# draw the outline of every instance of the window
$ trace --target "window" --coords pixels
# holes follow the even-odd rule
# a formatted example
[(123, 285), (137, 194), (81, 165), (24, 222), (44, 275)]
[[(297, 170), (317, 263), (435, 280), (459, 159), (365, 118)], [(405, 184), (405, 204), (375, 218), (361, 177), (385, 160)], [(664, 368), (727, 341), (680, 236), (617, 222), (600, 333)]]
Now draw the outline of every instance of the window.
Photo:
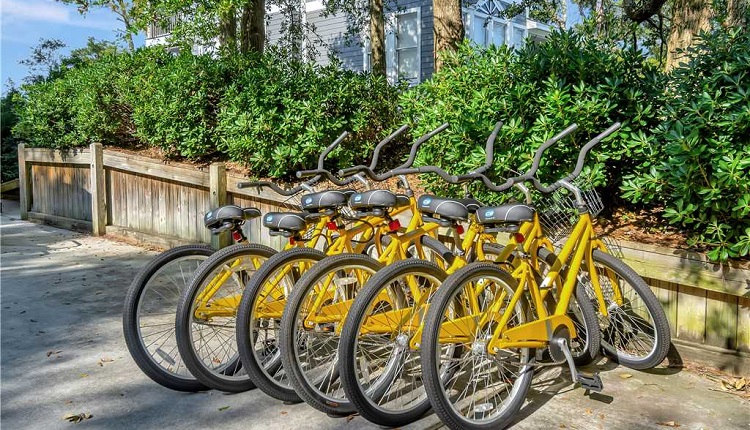
[[(389, 81), (394, 83), (400, 80), (408, 81), (412, 86), (421, 80), (421, 16), (419, 7), (387, 15), (386, 20), (386, 71)], [(363, 56), (364, 70), (371, 71), (371, 59), (370, 44), (367, 40), (363, 47)]]
[(395, 66), (394, 77), (398, 80), (403, 79), (413, 83), (419, 82), (420, 64), (420, 51), (419, 47), (420, 37), (419, 25), (420, 26), (418, 13), (415, 11), (396, 15), (395, 27), (396, 27), (394, 48), (395, 56), (393, 66)]
[(498, 0), (489, 0), (480, 3), (474, 8), (464, 10), (464, 23), (467, 37), (480, 46), (500, 45), (507, 44), (516, 47), (521, 46), (526, 35), (526, 29), (524, 25), (512, 22), (512, 20), (500, 18), (500, 14), (506, 7), (505, 3)]

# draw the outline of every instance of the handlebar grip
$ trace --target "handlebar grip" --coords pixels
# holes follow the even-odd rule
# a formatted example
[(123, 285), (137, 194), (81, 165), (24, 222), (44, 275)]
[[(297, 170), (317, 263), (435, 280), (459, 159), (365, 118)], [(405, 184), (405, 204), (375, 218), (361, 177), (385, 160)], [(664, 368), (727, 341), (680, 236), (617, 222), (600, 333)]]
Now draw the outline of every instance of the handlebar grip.
[(586, 156), (590, 150), (601, 142), (605, 138), (617, 130), (621, 127), (621, 123), (617, 122), (589, 141), (581, 150), (578, 157), (576, 166), (573, 172), (567, 176), (557, 181), (546, 187), (541, 184), (536, 178), (531, 178), (533, 184), (536, 189), (544, 194), (548, 194), (553, 192), (562, 186), (562, 181), (573, 181), (582, 171)]
[(484, 173), (491, 167), (494, 160), (494, 143), (499, 132), (503, 125), (503, 121), (498, 121), (495, 125), (493, 131), (489, 137), (485, 146), (485, 150), (486, 156), (485, 164), (474, 171), (473, 173)]
[(312, 170), (305, 170), (297, 171), (296, 174), (297, 178), (305, 178), (314, 176), (322, 173), (322, 169), (314, 169)]
[(375, 148), (373, 153), (373, 157), (369, 167), (372, 170), (374, 170), (378, 162), (379, 158), (379, 154), (382, 147), (400, 135), (410, 127), (407, 125), (403, 125), (380, 142), (378, 144)]

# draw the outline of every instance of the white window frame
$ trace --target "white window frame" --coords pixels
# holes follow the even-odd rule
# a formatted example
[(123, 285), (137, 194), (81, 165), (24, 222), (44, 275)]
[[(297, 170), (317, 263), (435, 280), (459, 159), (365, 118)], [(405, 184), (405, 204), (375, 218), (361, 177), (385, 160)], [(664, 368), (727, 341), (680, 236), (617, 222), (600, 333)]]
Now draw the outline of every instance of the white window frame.
[[(410, 85), (415, 85), (422, 81), (422, 66), (421, 62), (422, 48), (422, 30), (421, 7), (413, 7), (415, 8), (403, 9), (386, 14), (385, 36), (386, 52), (386, 72), (389, 82), (396, 83), (398, 79), (398, 72), (396, 40), (396, 23), (397, 17), (403, 15), (416, 14), (417, 44), (416, 43), (417, 57), (417, 74), (416, 81), (410, 82)], [(369, 37), (363, 37), (364, 40), (362, 52), (363, 56), (363, 71), (371, 71), (370, 56), (370, 42)]]
[[(480, 46), (486, 47), (492, 44), (495, 23), (501, 24), (505, 25), (505, 31), (504, 44), (520, 48), (528, 36), (528, 30), (526, 26), (512, 21), (512, 19), (503, 19), (480, 12), (475, 9), (476, 5), (472, 7), (466, 8), (462, 8), (462, 14), (466, 17), (464, 25), (466, 38), (473, 41), (473, 37), (478, 18), (489, 21), (487, 25), (484, 29), (485, 35), (485, 44)], [(523, 36), (519, 45), (515, 45), (511, 44), (514, 28), (522, 30)], [(528, 15), (528, 10), (525, 10), (524, 15), (525, 19)], [(498, 2), (495, 0), (488, 0), (503, 4), (505, 2)]]

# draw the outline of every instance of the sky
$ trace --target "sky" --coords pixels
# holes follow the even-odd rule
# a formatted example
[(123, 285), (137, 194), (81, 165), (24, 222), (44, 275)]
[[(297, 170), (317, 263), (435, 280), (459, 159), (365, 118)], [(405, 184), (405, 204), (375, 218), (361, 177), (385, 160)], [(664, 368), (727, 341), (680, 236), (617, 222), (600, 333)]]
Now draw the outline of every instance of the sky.
[[(38, 45), (41, 39), (61, 39), (67, 46), (60, 51), (64, 56), (73, 49), (84, 47), (89, 37), (93, 37), (98, 40), (116, 41), (117, 37), (116, 29), (123, 27), (113, 13), (105, 9), (92, 9), (85, 17), (80, 15), (76, 7), (51, 0), (0, 0), (0, 50), (1, 64), (0, 73), (3, 91), (5, 94), (8, 78), (12, 79), (18, 87), (23, 79), (29, 72), (26, 66), (20, 65), (19, 61), (29, 57), (32, 48)], [(144, 35), (135, 38), (136, 47), (143, 45)]]

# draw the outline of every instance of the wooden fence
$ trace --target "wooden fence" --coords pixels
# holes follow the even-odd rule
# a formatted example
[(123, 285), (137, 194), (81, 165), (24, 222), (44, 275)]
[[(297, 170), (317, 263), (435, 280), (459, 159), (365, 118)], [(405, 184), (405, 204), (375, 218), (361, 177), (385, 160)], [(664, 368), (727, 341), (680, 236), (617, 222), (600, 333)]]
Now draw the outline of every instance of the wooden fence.
[[(128, 237), (143, 243), (164, 247), (213, 240), (203, 225), (203, 215), (210, 209), (226, 203), (258, 207), (263, 213), (289, 208), (285, 198), (273, 192), (237, 188), (237, 183), (244, 179), (227, 175), (222, 163), (211, 164), (207, 170), (167, 164), (146, 158), (119, 152), (103, 151), (101, 145), (93, 144), (90, 149), (63, 151), (18, 147), (22, 218), (36, 220), (68, 228), (85, 229), (96, 235), (104, 234)], [(709, 262), (702, 255), (636, 243), (621, 243), (617, 247), (621, 257), (648, 281), (665, 308), (678, 351), (737, 372), (750, 373), (750, 265), (716, 265)], [(271, 238), (261, 227), (259, 219), (247, 223), (245, 229), (250, 240), (281, 248), (280, 238)], [(214, 239), (214, 246), (220, 246), (230, 238)]]

